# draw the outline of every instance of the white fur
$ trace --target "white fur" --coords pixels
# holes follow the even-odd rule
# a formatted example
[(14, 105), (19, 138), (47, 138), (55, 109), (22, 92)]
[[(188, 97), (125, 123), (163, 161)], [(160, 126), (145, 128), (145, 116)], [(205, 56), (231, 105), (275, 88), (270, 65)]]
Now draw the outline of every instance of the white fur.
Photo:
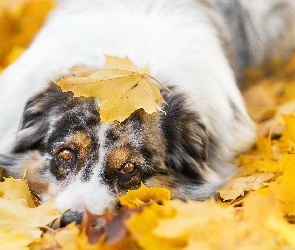
[[(96, 175), (92, 175), (91, 179), (86, 182), (81, 182), (79, 178), (78, 178), (66, 187), (63, 191), (58, 193), (54, 199), (58, 206), (59, 211), (62, 212), (66, 210), (71, 209), (74, 211), (84, 212), (86, 207), (91, 213), (100, 214), (104, 212), (107, 208), (110, 209), (114, 207), (116, 200), (116, 196), (110, 192), (107, 185), (103, 183), (102, 177), (97, 177)], [(48, 199), (52, 199), (52, 197), (48, 197)]]
[(58, 204), (60, 212), (61, 211), (71, 208), (72, 210), (83, 212), (86, 207), (90, 212), (98, 214), (104, 212), (105, 209), (114, 207), (116, 199), (115, 195), (109, 190), (108, 185), (104, 184), (103, 177), (104, 167), (106, 163), (107, 149), (105, 146), (105, 134), (109, 127), (109, 123), (101, 123), (98, 131), (99, 137), (99, 161), (94, 168), (89, 181), (85, 182), (81, 182), (81, 173), (76, 177), (74, 179), (65, 189), (56, 196), (55, 200)]

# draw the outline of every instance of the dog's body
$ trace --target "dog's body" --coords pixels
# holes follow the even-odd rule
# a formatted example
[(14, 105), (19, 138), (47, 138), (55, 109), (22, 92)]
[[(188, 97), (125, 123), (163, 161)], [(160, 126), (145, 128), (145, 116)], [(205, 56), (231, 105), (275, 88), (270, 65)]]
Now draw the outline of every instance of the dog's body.
[[(166, 186), (172, 190), (172, 196), (184, 199), (189, 198), (202, 200), (209, 197), (234, 173), (233, 162), (235, 156), (248, 148), (255, 138), (255, 128), (245, 109), (236, 81), (241, 79), (244, 66), (257, 65), (276, 55), (283, 55), (292, 48), (289, 41), (294, 35), (294, 4), (292, 0), (198, 0), (86, 0), (63, 0), (24, 55), (4, 72), (0, 79), (0, 165), (4, 167), (7, 175), (19, 177), (28, 169), (27, 177), (32, 190), (44, 201), (54, 198), (59, 204), (61, 210), (69, 208), (78, 211), (88, 208), (91, 212), (100, 213), (106, 208), (115, 206), (117, 196), (137, 187), (143, 182), (150, 186)], [(148, 65), (152, 76), (174, 90), (172, 94), (162, 92), (168, 104), (163, 107), (166, 113), (149, 115), (140, 110), (122, 123), (114, 122), (110, 123), (100, 122), (97, 100), (93, 98), (72, 98), (71, 93), (64, 93), (51, 81), (56, 81), (74, 65), (84, 65), (90, 67), (103, 67), (105, 62), (104, 54), (121, 57), (127, 56), (139, 67)]]

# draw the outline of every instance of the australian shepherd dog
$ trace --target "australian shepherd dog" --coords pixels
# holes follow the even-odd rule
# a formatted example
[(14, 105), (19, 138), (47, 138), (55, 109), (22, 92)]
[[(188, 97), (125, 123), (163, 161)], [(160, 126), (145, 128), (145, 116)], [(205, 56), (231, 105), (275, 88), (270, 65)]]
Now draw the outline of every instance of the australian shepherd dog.
[[(245, 67), (259, 65), (275, 56), (286, 57), (293, 48), (295, 35), (295, 1), (290, 0), (59, 0), (55, 10), (50, 14), (46, 23), (24, 54), (0, 75), (0, 164), (6, 176), (22, 177), (26, 168), (30, 188), (42, 202), (52, 199), (57, 202), (60, 210), (71, 209), (72, 213), (68, 220), (76, 220), (86, 207), (91, 213), (101, 213), (106, 209), (117, 209), (118, 197), (130, 189), (136, 189), (143, 183), (148, 186), (167, 187), (174, 198), (204, 200), (211, 196), (235, 173), (234, 160), (237, 155), (249, 148), (255, 139), (255, 127), (246, 110), (240, 92)], [(64, 75), (70, 74), (71, 66), (105, 67), (105, 54), (122, 58), (127, 56), (138, 68), (148, 65), (151, 75), (170, 88), (172, 93), (160, 90), (168, 105), (162, 105), (163, 112), (148, 114), (139, 109), (123, 122), (101, 122), (97, 98), (73, 97), (73, 92), (64, 92), (54, 83)]]

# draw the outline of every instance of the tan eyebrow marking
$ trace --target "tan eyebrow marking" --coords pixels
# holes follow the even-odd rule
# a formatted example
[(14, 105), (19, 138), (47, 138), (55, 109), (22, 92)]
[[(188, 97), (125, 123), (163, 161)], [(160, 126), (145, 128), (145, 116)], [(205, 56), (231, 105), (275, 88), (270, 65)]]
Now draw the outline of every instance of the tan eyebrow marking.
[(72, 143), (79, 148), (82, 152), (83, 153), (87, 151), (88, 152), (90, 151), (91, 145), (91, 140), (89, 136), (84, 132), (80, 131), (77, 131), (72, 137), (70, 141), (70, 143)]
[(108, 159), (108, 163), (109, 167), (114, 168), (118, 168), (123, 164), (125, 163), (130, 159), (131, 153), (130, 149), (123, 147), (115, 150), (109, 155)]
[(78, 149), (78, 164), (76, 170), (75, 168), (75, 172), (78, 172), (83, 166), (87, 160), (88, 157), (91, 150), (91, 139), (87, 133), (80, 131), (79, 131), (72, 135), (72, 136), (68, 142), (67, 141), (68, 144), (73, 146)]

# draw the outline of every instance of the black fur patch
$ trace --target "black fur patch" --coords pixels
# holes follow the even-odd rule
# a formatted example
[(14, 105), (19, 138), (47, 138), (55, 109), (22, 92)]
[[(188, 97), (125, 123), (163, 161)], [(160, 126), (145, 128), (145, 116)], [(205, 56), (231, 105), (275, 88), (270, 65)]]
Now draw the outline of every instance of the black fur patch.
[[(70, 93), (61, 93), (61, 91), (55, 84), (51, 84), (49, 88), (45, 91), (36, 96), (28, 101), (25, 107), (19, 135), (16, 143), (12, 152), (17, 153), (36, 148), (40, 149), (41, 146), (40, 143), (47, 133), (49, 128), (49, 122), (50, 122), (47, 118), (52, 106), (57, 106), (62, 104), (64, 99), (69, 98), (72, 96)], [(25, 131), (29, 131), (26, 133)]]
[(199, 170), (203, 169), (207, 159), (209, 136), (205, 127), (201, 121), (197, 113), (188, 109), (186, 105), (186, 96), (182, 94), (171, 95), (169, 94), (164, 94), (164, 97), (168, 105), (165, 109), (166, 115), (162, 115), (162, 127), (166, 143), (167, 152), (166, 165), (170, 168), (190, 179), (193, 179), (199, 181), (203, 179), (200, 174)]

